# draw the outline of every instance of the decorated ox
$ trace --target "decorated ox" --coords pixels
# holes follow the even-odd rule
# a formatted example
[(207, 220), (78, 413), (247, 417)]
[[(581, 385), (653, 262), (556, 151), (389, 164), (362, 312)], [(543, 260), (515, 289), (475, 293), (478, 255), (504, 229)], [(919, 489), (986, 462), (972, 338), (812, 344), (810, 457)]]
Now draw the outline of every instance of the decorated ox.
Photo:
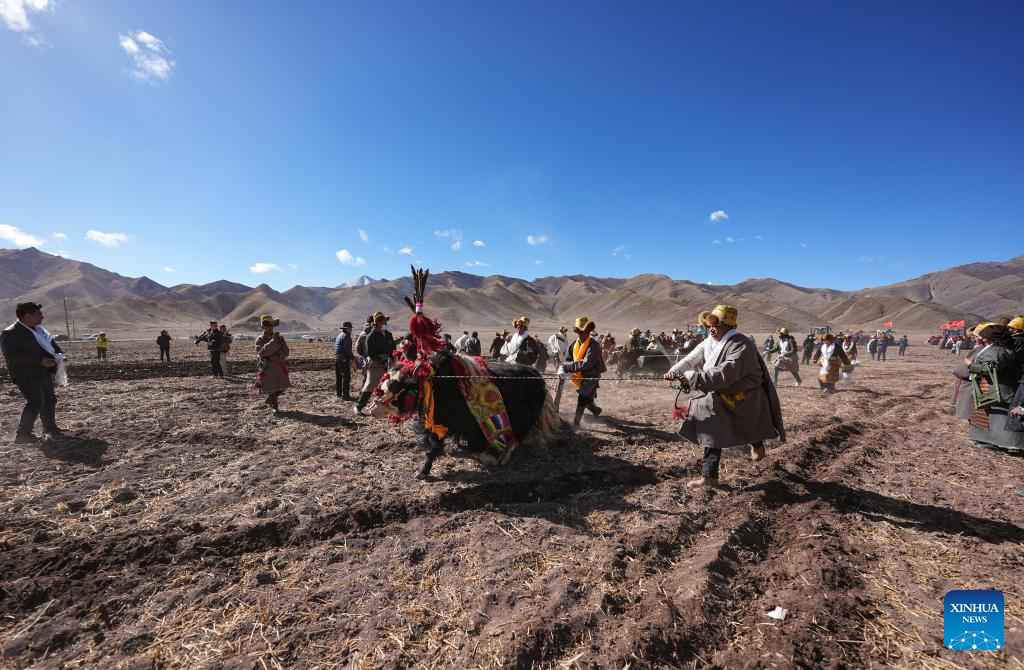
[(446, 441), (452, 437), (471, 458), (486, 466), (499, 466), (507, 464), (520, 443), (532, 440), (542, 441), (550, 438), (561, 423), (539, 371), (530, 366), (501, 362), (486, 362), (481, 358), (442, 351), (427, 358), (410, 359), (404, 358), (383, 377), (368, 407), (371, 416), (399, 421), (414, 418), (414, 428), (426, 453), (426, 460), (416, 476), (425, 479)]
[(395, 423), (411, 418), (427, 459), (416, 475), (420, 480), (428, 476), (435, 458), (442, 453), (445, 441), (451, 437), (474, 459), (486, 466), (506, 465), (519, 444), (525, 441), (548, 439), (559, 427), (561, 422), (541, 374), (534, 367), (495, 361), (487, 362), (481, 357), (457, 354), (446, 349), (438, 321), (427, 318), (422, 311), (426, 280), (430, 272), (413, 268), (415, 299), (406, 301), (415, 313), (410, 323), (409, 341), (399, 352), (398, 363), (385, 374), (374, 391), (368, 410), (372, 416), (391, 419)]

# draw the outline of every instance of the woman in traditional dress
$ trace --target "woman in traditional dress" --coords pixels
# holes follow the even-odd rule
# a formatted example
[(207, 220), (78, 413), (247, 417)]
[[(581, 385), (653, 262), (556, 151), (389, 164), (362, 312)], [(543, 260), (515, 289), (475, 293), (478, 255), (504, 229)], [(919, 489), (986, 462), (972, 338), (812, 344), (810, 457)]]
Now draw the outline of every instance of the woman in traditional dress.
[[(957, 378), (951, 394), (950, 403), (955, 409), (955, 417), (967, 421), (971, 419), (971, 413), (974, 408), (974, 399), (973, 388), (970, 377), (969, 365), (973, 363), (973, 359), (981, 349), (975, 348), (969, 352), (964, 360), (954, 367), (952, 374)], [(967, 332), (966, 336), (973, 339), (976, 328), (972, 326)], [(989, 324), (981, 324), (984, 326)]]
[(278, 398), (290, 385), (289, 372), (285, 362), (289, 353), (289, 348), (283, 336), (274, 330), (281, 321), (269, 315), (264, 315), (259, 319), (263, 332), (254, 342), (257, 359), (257, 380), (253, 387), (258, 389), (260, 394), (266, 396), (265, 403), (275, 415), (279, 412)]
[(801, 386), (801, 379), (799, 373), (799, 364), (797, 344), (795, 339), (789, 332), (788, 328), (782, 327), (778, 329), (779, 339), (775, 348), (779, 355), (774, 362), (773, 383), (777, 386), (780, 371), (787, 371), (791, 373), (795, 379), (795, 386)]
[(842, 377), (842, 368), (851, 364), (849, 359), (841, 346), (837, 342), (834, 334), (827, 333), (820, 336), (822, 346), (813, 358), (813, 362), (820, 365), (818, 377), (821, 390), (829, 394), (835, 393), (835, 385)]
[(970, 438), (977, 446), (985, 448), (999, 448), (1014, 451), (1024, 450), (1024, 432), (1018, 432), (1008, 428), (1007, 421), (1011, 402), (1020, 384), (1019, 372), (1014, 354), (1011, 331), (1006, 326), (999, 324), (986, 324), (976, 329), (976, 338), (982, 346), (972, 360), (965, 358), (974, 392), (974, 406), (970, 416)]

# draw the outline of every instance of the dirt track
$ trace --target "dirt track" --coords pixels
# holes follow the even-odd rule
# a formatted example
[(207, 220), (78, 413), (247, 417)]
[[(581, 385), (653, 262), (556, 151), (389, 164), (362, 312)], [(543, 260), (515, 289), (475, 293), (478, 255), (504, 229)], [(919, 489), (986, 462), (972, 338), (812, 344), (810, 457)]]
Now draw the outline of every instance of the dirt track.
[[(59, 419), (73, 437), (38, 449), (8, 444), (21, 402), (9, 384), (0, 387), (3, 472), (0, 482), (0, 667), (633, 667), (1024, 667), (1024, 496), (1024, 459), (972, 448), (947, 405), (950, 355), (916, 346), (906, 359), (864, 364), (835, 397), (823, 398), (812, 385), (779, 387), (791, 439), (757, 465), (737, 450), (722, 462), (729, 491), (692, 494), (683, 485), (698, 467), (698, 451), (674, 441), (668, 384), (607, 382), (599, 399), (609, 417), (542, 450), (522, 451), (508, 469), (489, 473), (457, 457), (438, 461), (432, 483), (411, 479), (420, 458), (406, 429), (358, 417), (333, 397), (331, 372), (296, 372), (280, 419), (268, 416), (244, 380), (167, 377), (87, 381), (86, 365), (72, 386), (60, 392)], [(953, 588), (998, 588), (1006, 595), (1006, 647), (1000, 652), (953, 652), (942, 648), (942, 595)], [(784, 623), (765, 616), (776, 604), (791, 610)]]

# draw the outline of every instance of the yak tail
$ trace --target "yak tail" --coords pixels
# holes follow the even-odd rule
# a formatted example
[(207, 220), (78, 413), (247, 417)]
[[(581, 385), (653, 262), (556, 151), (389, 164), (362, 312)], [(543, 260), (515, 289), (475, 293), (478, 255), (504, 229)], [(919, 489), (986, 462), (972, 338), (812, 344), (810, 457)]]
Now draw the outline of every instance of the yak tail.
[(542, 442), (553, 436), (560, 429), (561, 423), (561, 419), (558, 412), (548, 391), (546, 389), (544, 403), (536, 422), (527, 436), (527, 440)]

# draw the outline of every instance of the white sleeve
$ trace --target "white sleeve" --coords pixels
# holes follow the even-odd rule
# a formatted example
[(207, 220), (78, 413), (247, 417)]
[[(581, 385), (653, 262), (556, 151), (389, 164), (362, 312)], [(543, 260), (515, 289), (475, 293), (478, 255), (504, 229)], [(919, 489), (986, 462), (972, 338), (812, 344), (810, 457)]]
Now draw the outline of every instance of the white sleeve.
[(704, 362), (705, 349), (707, 340), (704, 340), (685, 357), (670, 368), (669, 372), (675, 374), (679, 374), (685, 371), (694, 369), (697, 365)]

